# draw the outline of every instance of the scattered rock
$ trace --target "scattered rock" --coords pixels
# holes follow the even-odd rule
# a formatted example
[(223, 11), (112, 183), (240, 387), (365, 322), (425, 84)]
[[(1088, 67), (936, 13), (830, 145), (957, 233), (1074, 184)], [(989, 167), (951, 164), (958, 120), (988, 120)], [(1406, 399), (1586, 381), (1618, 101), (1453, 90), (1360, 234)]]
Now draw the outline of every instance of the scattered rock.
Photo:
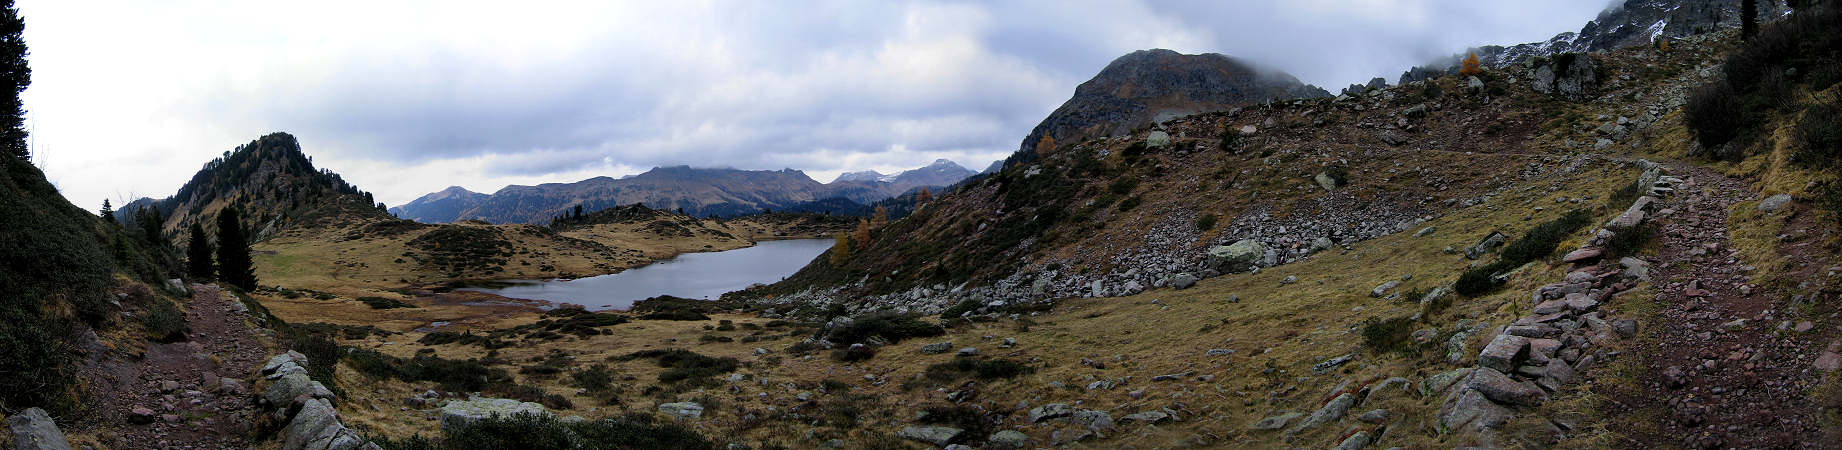
[(693, 402), (675, 402), (673, 403), (665, 403), (658, 406), (660, 412), (672, 417), (682, 419), (691, 419), (700, 418), (704, 410), (703, 405)]
[(1119, 419), (1122, 422), (1159, 423), (1172, 420), (1172, 416), (1164, 411), (1147, 411), (1124, 416)]
[(6, 418), (6, 423), (12, 437), (13, 448), (19, 450), (71, 450), (71, 445), (52, 419), (43, 409), (32, 407)]
[(966, 347), (961, 349), (955, 354), (961, 357), (974, 356), (979, 353), (978, 349), (974, 347)]
[(1499, 372), (1509, 372), (1514, 371), (1518, 359), (1525, 355), (1528, 342), (1526, 338), (1509, 334), (1500, 334), (1483, 349), (1478, 358), (1478, 366), (1493, 369)]
[(1791, 202), (1793, 198), (1788, 194), (1775, 194), (1760, 201), (1757, 207), (1758, 211), (1769, 212), (1778, 211)]
[(1262, 431), (1268, 431), (1282, 429), (1293, 420), (1303, 416), (1303, 413), (1291, 412), (1287, 412), (1280, 414), (1264, 418), (1249, 425), (1249, 430)]
[(1031, 409), (1028, 414), (1028, 418), (1031, 423), (1039, 423), (1045, 420), (1069, 416), (1073, 414), (1074, 410), (1066, 404), (1056, 403), (1039, 406)]
[(1012, 450), (1021, 449), (1029, 445), (1031, 441), (1028, 435), (1018, 431), (1012, 430), (1003, 430), (992, 434), (987, 440), (987, 448), (1002, 450)]
[(468, 400), (450, 400), (441, 410), (440, 424), (443, 430), (451, 430), (457, 427), (473, 423), (493, 415), (508, 416), (519, 414), (528, 414), (551, 415), (549, 411), (540, 404), (509, 399), (476, 397)]
[(1465, 249), (1465, 254), (1468, 259), (1478, 259), (1504, 244), (1507, 238), (1506, 236), (1499, 232), (1492, 232), (1472, 246)]
[(927, 344), (920, 347), (920, 352), (927, 354), (941, 354), (951, 350), (953, 344), (950, 342), (936, 342), (938, 343)]
[(896, 436), (905, 439), (929, 443), (940, 446), (947, 445), (960, 436), (964, 431), (963, 429), (941, 426), (908, 426), (897, 432)]
[(1538, 405), (1546, 400), (1546, 393), (1533, 383), (1516, 381), (1503, 373), (1490, 368), (1480, 368), (1473, 372), (1466, 386), (1481, 393), (1490, 400), (1505, 404), (1523, 406), (1533, 406)]
[(1310, 429), (1328, 423), (1334, 422), (1342, 418), (1345, 413), (1354, 405), (1356, 399), (1351, 393), (1342, 393), (1331, 400), (1318, 410), (1300, 422), (1291, 431), (1296, 432)]

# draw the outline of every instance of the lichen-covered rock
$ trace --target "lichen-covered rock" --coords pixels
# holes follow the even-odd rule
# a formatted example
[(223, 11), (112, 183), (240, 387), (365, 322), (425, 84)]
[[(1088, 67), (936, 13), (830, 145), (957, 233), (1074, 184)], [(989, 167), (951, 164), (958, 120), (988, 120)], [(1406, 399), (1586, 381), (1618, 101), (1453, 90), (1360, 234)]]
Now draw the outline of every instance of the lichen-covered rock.
[(7, 429), (11, 432), (14, 448), (18, 450), (68, 450), (72, 448), (67, 439), (48, 414), (42, 409), (33, 407), (6, 418)]
[(1249, 425), (1249, 430), (1264, 431), (1277, 430), (1283, 428), (1293, 420), (1303, 416), (1303, 413), (1293, 412), (1284, 413), (1264, 418)]
[(440, 422), (444, 431), (467, 425), (496, 415), (506, 417), (521, 414), (552, 415), (549, 411), (540, 404), (520, 401), (512, 399), (488, 398), (474, 398), (467, 400), (454, 400), (443, 406)]
[(1021, 432), (1013, 430), (1003, 430), (992, 434), (987, 440), (987, 448), (1002, 450), (1011, 450), (1020, 449), (1026, 447), (1031, 441), (1029, 436)]
[(964, 433), (963, 429), (941, 426), (907, 426), (896, 433), (897, 437), (943, 446), (947, 445)]
[(674, 403), (665, 403), (658, 406), (660, 412), (675, 418), (686, 419), (693, 419), (701, 417), (704, 410), (703, 406), (694, 402), (676, 402)]
[(1221, 273), (1233, 273), (1246, 271), (1254, 268), (1256, 263), (1263, 257), (1266, 251), (1265, 246), (1258, 241), (1250, 239), (1244, 239), (1225, 246), (1213, 246), (1207, 252), (1210, 266)]
[(1291, 432), (1299, 432), (1339, 420), (1355, 403), (1355, 397), (1349, 393), (1343, 393), (1335, 397), (1318, 410), (1299, 423), (1293, 428)]
[(1068, 416), (1073, 414), (1074, 410), (1066, 404), (1056, 403), (1039, 406), (1031, 409), (1028, 414), (1028, 418), (1031, 423), (1038, 423), (1044, 420)]

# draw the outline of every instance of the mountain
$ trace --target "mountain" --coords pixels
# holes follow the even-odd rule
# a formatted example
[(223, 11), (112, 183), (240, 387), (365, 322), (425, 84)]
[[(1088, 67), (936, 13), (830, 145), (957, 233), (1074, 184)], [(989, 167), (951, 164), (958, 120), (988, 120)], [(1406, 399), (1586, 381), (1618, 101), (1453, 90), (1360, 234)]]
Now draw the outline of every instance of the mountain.
[[(1635, 46), (1650, 45), (1662, 39), (1674, 40), (1739, 26), (1740, 0), (1691, 0), (1673, 1), (1651, 0), (1628, 0), (1610, 6), (1576, 32), (1562, 32), (1545, 41), (1506, 46), (1489, 45), (1467, 50), (1477, 55), (1481, 65), (1493, 68), (1503, 68), (1532, 58), (1552, 56), (1563, 53), (1597, 52)], [(1463, 55), (1452, 55), (1406, 71), (1398, 78), (1401, 84), (1447, 74), (1456, 74)], [(1758, 7), (1760, 23), (1776, 20), (1791, 10), (1784, 1), (1759, 0)]]
[(164, 219), (163, 227), (169, 235), (179, 235), (194, 221), (205, 220), (208, 225), (224, 207), (237, 206), (257, 237), (264, 237), (291, 225), (305, 222), (348, 219), (377, 220), (389, 219), (388, 213), (374, 203), (372, 194), (359, 190), (331, 171), (315, 168), (295, 137), (286, 133), (272, 133), (240, 146), (209, 162), (172, 196), (162, 199), (143, 198), (122, 206), (115, 213), (122, 223), (131, 223), (138, 209), (148, 207), (156, 209)]
[(1038, 142), (1047, 137), (1059, 144), (1069, 144), (1092, 138), (1122, 135), (1162, 120), (1183, 115), (1224, 110), (1235, 104), (1280, 99), (1330, 96), (1326, 90), (1300, 82), (1293, 76), (1283, 72), (1261, 69), (1241, 60), (1215, 53), (1188, 55), (1165, 49), (1139, 50), (1115, 59), (1094, 77), (1078, 86), (1073, 96), (1037, 125), (1021, 143), (1020, 153), (1026, 154), (1036, 149)]
[(889, 181), (889, 177), (873, 170), (866, 170), (868, 171), (850, 172), (841, 174), (832, 181), (831, 183), (865, 181)]
[(452, 186), (446, 189), (420, 197), (408, 203), (388, 209), (390, 213), (399, 217), (427, 223), (441, 223), (455, 221), (461, 213), (478, 205), (491, 196), (473, 192), (459, 186)]
[(472, 219), (496, 223), (547, 223), (560, 215), (571, 213), (577, 205), (590, 212), (618, 206), (638, 204), (665, 210), (679, 210), (691, 216), (732, 216), (795, 208), (801, 211), (839, 213), (863, 211), (865, 205), (910, 193), (924, 187), (938, 191), (977, 173), (942, 158), (927, 166), (887, 176), (873, 171), (845, 173), (829, 184), (821, 184), (798, 170), (761, 171), (699, 168), (680, 166), (655, 168), (644, 173), (622, 178), (598, 177), (572, 183), (550, 183), (534, 186), (509, 186), (490, 195), (473, 193), (455, 186), (426, 196), (391, 210), (397, 216), (428, 223), (441, 223)]

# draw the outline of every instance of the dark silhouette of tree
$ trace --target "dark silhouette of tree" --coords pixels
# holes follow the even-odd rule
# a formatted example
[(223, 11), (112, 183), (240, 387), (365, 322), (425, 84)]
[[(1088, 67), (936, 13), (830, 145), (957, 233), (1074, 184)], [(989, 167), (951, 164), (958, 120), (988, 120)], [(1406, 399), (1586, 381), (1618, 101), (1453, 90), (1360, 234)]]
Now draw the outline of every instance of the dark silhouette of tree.
[(109, 200), (105, 199), (99, 213), (100, 218), (104, 221), (111, 224), (115, 224), (116, 220), (114, 216), (114, 212)]
[(221, 211), (217, 219), (218, 231), (217, 258), (219, 278), (227, 284), (246, 290), (253, 290), (257, 282), (253, 269), (248, 240), (245, 235), (237, 209), (231, 206)]
[(212, 258), (212, 249), (201, 223), (195, 222), (190, 226), (190, 235), (187, 253), (187, 267), (189, 276), (195, 281), (201, 282), (215, 279), (215, 268)]
[(583, 215), (583, 206), (578, 204), (574, 206), (573, 213), (573, 218), (580, 219)]
[(149, 242), (154, 244), (163, 246), (169, 244), (163, 233), (163, 219), (157, 209), (142, 207), (135, 211), (135, 224), (140, 227), (144, 238)]
[(1740, 8), (1741, 36), (1743, 40), (1749, 40), (1756, 35), (1758, 31), (1757, 20), (1757, 0), (1742, 0)]
[(0, 97), (0, 108), (5, 108), (4, 118), (0, 118), (0, 153), (26, 159), (30, 156), (23, 119), (25, 112), (20, 94), (30, 83), (30, 68), (27, 61), (28, 49), (23, 37), (24, 22), (12, 0), (0, 0)]

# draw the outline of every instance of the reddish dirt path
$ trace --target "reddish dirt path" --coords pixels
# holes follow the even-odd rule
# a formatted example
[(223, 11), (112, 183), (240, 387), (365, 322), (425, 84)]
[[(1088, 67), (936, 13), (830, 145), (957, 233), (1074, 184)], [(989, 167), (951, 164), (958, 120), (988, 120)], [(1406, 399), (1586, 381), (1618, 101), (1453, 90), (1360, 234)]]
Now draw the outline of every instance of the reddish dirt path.
[[(149, 343), (141, 360), (104, 362), (98, 375), (92, 377), (91, 410), (99, 427), (118, 430), (112, 437), (105, 434), (105, 444), (121, 448), (200, 449), (250, 449), (249, 428), (258, 413), (249, 387), (267, 351), (245, 320), (246, 314), (233, 308), (234, 300), (213, 285), (193, 285), (194, 297), (185, 305), (190, 330), (186, 343)], [(132, 412), (137, 407), (152, 411), (151, 423), (135, 423)]]
[[(1754, 283), (1739, 256), (1728, 238), (1727, 218), (1734, 205), (1757, 197), (1746, 182), (1728, 178), (1698, 166), (1675, 164), (1673, 174), (1688, 181), (1662, 202), (1656, 219), (1659, 250), (1651, 276), (1661, 310), (1644, 325), (1655, 328), (1634, 352), (1644, 359), (1646, 374), (1639, 377), (1643, 390), (1635, 395), (1613, 396), (1630, 408), (1666, 411), (1654, 435), (1627, 436), (1626, 447), (1681, 446), (1687, 448), (1831, 448), (1835, 443), (1823, 441), (1822, 412), (1809, 391), (1823, 378), (1812, 364), (1834, 331), (1803, 323), (1790, 303), (1791, 293), (1765, 291)], [(1778, 329), (1787, 320), (1796, 325), (1789, 329)]]

